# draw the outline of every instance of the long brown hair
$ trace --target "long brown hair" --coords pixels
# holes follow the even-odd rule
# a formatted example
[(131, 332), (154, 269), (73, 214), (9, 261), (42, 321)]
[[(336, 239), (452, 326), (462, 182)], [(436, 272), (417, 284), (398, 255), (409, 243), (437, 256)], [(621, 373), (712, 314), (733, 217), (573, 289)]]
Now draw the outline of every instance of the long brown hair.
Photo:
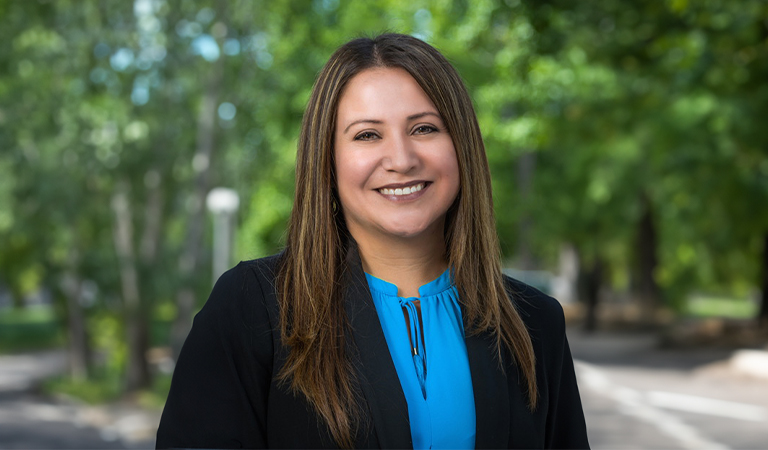
[(340, 279), (349, 242), (336, 188), (333, 139), (339, 100), (348, 81), (363, 70), (377, 67), (401, 68), (410, 73), (434, 104), (442, 117), (455, 146), (460, 174), (460, 193), (447, 214), (445, 236), (447, 259), (452, 268), (464, 314), (465, 329), (470, 333), (490, 332), (495, 336), (500, 364), (505, 349), (510, 352), (526, 381), (530, 408), (535, 408), (537, 401), (535, 358), (528, 331), (506, 292), (501, 270), (500, 252), (493, 211), (490, 173), (483, 143), (471, 99), (458, 73), (436, 49), (414, 37), (396, 34), (384, 34), (372, 39), (363, 38), (350, 41), (335, 52), (318, 75), (303, 120), (297, 155), (295, 200), (289, 222), (287, 244), (278, 274), (282, 340), (289, 348), (288, 360), (278, 376), (298, 392), (302, 392), (326, 422), (335, 441), (342, 447), (351, 447), (356, 424), (357, 398), (353, 371), (345, 350), (345, 329), (349, 326), (344, 310)]

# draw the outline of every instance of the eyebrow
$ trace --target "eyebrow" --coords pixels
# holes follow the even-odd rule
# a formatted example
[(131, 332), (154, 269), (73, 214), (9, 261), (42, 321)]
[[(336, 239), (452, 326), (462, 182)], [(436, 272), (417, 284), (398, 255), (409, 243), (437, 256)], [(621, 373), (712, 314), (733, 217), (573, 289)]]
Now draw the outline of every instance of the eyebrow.
[[(415, 120), (421, 118), (425, 116), (433, 116), (441, 120), (442, 120), (441, 116), (435, 112), (431, 111), (427, 111), (418, 113), (411, 115), (407, 117), (407, 121)], [(347, 133), (349, 129), (353, 126), (357, 124), (365, 123), (378, 124), (382, 124), (383, 121), (375, 119), (362, 119), (351, 122), (344, 130), (343, 133)]]

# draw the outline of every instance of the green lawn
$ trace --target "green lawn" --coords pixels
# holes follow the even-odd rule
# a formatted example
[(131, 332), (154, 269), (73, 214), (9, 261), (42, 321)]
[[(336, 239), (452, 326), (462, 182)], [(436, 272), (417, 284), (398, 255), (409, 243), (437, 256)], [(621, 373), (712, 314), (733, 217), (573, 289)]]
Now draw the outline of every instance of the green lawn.
[(685, 312), (686, 315), (696, 317), (716, 317), (740, 319), (750, 319), (756, 316), (758, 309), (757, 303), (746, 298), (730, 298), (724, 297), (694, 296), (689, 299), (686, 305)]
[(0, 309), (0, 353), (4, 353), (49, 348), (59, 346), (64, 343), (64, 335), (62, 326), (56, 321), (53, 309), (44, 307), (33, 307), (21, 309)]
[[(21, 309), (0, 309), (0, 353), (9, 353), (50, 348), (63, 346), (66, 342), (65, 329), (57, 319), (52, 308), (48, 307), (30, 307)], [(157, 319), (152, 321), (150, 330), (151, 334), (150, 339), (151, 345), (162, 346), (167, 345), (169, 338), (171, 326), (171, 320)]]
[[(58, 321), (51, 307), (33, 307), (21, 309), (0, 309), (0, 354), (8, 354), (65, 346), (65, 331)], [(62, 393), (92, 404), (98, 404), (116, 400), (123, 394), (121, 372), (115, 372), (103, 367), (94, 367), (88, 381), (75, 381), (64, 375), (51, 378), (43, 384), (43, 390), (49, 393)], [(143, 406), (156, 409), (162, 408), (170, 386), (170, 375), (159, 374), (155, 379), (151, 388), (140, 393), (138, 400)], [(151, 323), (151, 341), (153, 345), (167, 345), (171, 326), (171, 320), (156, 319)]]

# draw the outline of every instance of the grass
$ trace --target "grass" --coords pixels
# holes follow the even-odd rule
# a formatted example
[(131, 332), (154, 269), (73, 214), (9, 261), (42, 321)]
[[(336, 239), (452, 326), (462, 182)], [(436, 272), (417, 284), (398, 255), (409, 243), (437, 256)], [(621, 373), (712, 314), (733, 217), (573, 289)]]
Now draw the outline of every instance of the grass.
[(750, 319), (756, 317), (758, 309), (757, 303), (747, 298), (709, 297), (711, 296), (692, 296), (687, 302), (684, 312), (686, 316), (707, 318), (710, 317), (715, 317), (737, 319)]
[[(94, 374), (86, 380), (76, 381), (64, 375), (49, 379), (43, 383), (42, 390), (48, 394), (61, 394), (92, 405), (106, 404), (121, 400), (125, 394), (122, 383), (122, 377), (118, 374), (108, 374), (103, 372)], [(170, 387), (171, 375), (158, 374), (154, 377), (152, 386), (137, 393), (136, 400), (139, 405), (148, 409), (161, 409), (165, 403)]]
[(122, 394), (122, 387), (119, 378), (114, 376), (97, 375), (81, 381), (74, 380), (66, 375), (62, 375), (46, 380), (42, 386), (43, 391), (49, 394), (63, 394), (69, 397), (75, 398), (88, 404), (101, 404), (110, 402), (119, 399)]
[[(48, 306), (21, 308), (0, 308), (0, 354), (6, 354), (63, 347), (66, 343), (66, 330), (57, 318), (52, 308)], [(152, 321), (150, 325), (150, 341), (152, 346), (164, 346), (169, 342), (172, 320), (161, 318)]]
[(56, 319), (52, 309), (45, 307), (32, 307), (20, 309), (0, 309), (0, 353), (9, 353), (57, 347), (64, 344), (64, 331)]
[[(66, 343), (65, 330), (56, 317), (53, 309), (49, 307), (29, 307), (20, 309), (0, 309), (0, 354), (5, 354), (61, 347)], [(89, 379), (81, 381), (74, 380), (66, 375), (57, 376), (49, 379), (42, 384), (43, 391), (52, 394), (60, 394), (80, 400), (88, 404), (103, 404), (120, 400), (124, 396), (123, 375), (122, 371), (113, 367), (93, 367)], [(135, 398), (140, 405), (152, 409), (163, 408), (170, 386), (170, 375), (159, 373), (154, 377), (152, 386), (138, 393)], [(165, 345), (170, 336), (171, 320), (155, 320), (151, 324), (151, 341), (153, 345)], [(122, 336), (121, 332), (117, 332), (118, 339)]]

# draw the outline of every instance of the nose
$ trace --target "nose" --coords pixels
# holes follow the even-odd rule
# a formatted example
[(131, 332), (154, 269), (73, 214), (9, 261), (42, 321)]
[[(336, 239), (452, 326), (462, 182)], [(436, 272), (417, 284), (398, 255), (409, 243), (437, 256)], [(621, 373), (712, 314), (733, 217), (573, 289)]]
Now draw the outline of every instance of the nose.
[(407, 173), (419, 166), (420, 160), (415, 143), (410, 140), (408, 136), (398, 136), (392, 138), (383, 156), (381, 164), (384, 170), (402, 173)]

